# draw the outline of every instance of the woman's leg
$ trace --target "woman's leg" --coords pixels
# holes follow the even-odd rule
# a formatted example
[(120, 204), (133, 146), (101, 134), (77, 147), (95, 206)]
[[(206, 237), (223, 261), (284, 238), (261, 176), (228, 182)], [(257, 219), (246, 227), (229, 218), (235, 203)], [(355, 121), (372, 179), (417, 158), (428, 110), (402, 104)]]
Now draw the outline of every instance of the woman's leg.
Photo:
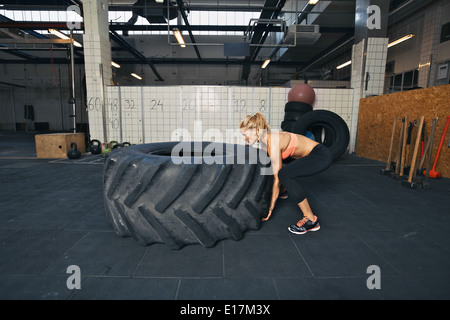
[(328, 149), (322, 145), (318, 145), (308, 156), (295, 160), (287, 165), (282, 167), (278, 174), (281, 184), (286, 187), (289, 198), (294, 199), (305, 217), (314, 222), (314, 215), (306, 198), (306, 194), (299, 180), (300, 178), (317, 174), (328, 168), (332, 162), (332, 156)]
[(307, 199), (306, 197), (302, 202), (298, 203), (298, 205), (304, 216), (308, 218), (310, 221), (314, 221), (315, 220), (314, 215)]

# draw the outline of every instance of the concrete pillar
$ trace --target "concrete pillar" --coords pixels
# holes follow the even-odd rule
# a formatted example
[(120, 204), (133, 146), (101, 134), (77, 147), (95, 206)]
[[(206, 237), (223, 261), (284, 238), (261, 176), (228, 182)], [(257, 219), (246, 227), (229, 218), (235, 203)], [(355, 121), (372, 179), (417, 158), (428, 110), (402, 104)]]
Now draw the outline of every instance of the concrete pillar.
[(108, 141), (108, 129), (107, 122), (108, 116), (107, 107), (107, 92), (106, 87), (112, 83), (111, 57), (111, 47), (109, 37), (108, 10), (108, 0), (85, 0), (83, 4), (84, 27), (85, 31), (83, 37), (87, 94), (87, 102), (90, 132), (90, 138), (100, 140), (104, 142)]
[(418, 87), (424, 87), (434, 86), (434, 82), (436, 78), (436, 69), (434, 65), (438, 47), (440, 40), (442, 13), (441, 7), (436, 7), (425, 13), (424, 22), (419, 68)]
[(357, 0), (355, 11), (355, 40), (352, 51), (351, 78), (351, 86), (353, 89), (353, 101), (352, 120), (350, 130), (350, 141), (349, 150), (351, 154), (356, 151), (356, 138), (360, 99), (369, 96), (383, 94), (387, 53), (388, 38), (386, 36), (387, 32), (388, 18), (389, 0)]

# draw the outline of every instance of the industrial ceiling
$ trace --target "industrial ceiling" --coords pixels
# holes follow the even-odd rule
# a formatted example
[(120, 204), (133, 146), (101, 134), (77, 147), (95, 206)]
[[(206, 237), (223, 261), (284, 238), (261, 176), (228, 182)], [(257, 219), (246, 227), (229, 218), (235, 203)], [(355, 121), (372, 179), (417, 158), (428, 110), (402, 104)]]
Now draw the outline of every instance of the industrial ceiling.
[[(178, 73), (183, 66), (235, 68), (234, 84), (248, 85), (257, 83), (261, 85), (282, 85), (293, 79), (325, 79), (346, 80), (350, 76), (348, 71), (336, 72), (335, 67), (340, 63), (351, 58), (351, 49), (354, 42), (355, 10), (355, 0), (314, 1), (272, 0), (178, 0), (133, 0), (109, 0), (108, 5), (110, 17), (109, 28), (113, 61), (124, 66), (140, 65), (151, 68), (147, 75), (162, 85), (167, 77), (167, 67), (178, 67)], [(45, 39), (58, 39), (47, 30), (56, 29), (68, 35), (67, 16), (60, 17), (71, 5), (80, 8), (80, 30), (74, 30), (73, 38), (82, 44), (83, 24), (82, 20), (83, 0), (2, 0), (0, 4), (0, 64), (46, 64), (67, 62), (67, 44), (45, 43)], [(419, 10), (432, 0), (390, 0), (389, 25)], [(172, 32), (175, 27), (182, 32), (187, 47), (181, 49)], [(75, 47), (75, 63), (83, 64), (83, 47)], [(261, 66), (266, 59), (271, 59), (270, 66), (263, 71)], [(219, 80), (223, 75), (218, 71), (217, 81), (206, 84), (224, 83)]]

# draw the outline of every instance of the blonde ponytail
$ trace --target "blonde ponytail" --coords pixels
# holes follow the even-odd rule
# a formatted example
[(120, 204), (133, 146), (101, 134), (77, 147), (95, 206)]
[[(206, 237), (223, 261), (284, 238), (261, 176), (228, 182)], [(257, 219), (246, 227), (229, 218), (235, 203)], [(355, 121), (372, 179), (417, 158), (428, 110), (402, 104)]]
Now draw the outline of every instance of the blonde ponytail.
[(270, 126), (263, 115), (261, 113), (257, 113), (254, 115), (248, 115), (242, 120), (240, 124), (240, 128), (255, 129), (256, 129), (257, 139), (258, 137), (258, 143), (259, 141), (261, 136), (264, 131), (270, 131)]

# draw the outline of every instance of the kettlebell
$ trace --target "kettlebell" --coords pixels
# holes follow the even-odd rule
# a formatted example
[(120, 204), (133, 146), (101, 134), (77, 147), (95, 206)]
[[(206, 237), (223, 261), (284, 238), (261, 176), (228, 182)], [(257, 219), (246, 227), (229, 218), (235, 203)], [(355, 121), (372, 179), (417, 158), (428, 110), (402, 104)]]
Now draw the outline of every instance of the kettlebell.
[(123, 147), (123, 144), (122, 143), (118, 143), (114, 145), (113, 145), (112, 149), (115, 149)]
[(112, 149), (120, 148), (132, 145), (128, 142), (124, 142), (122, 143), (118, 143), (112, 146)]
[(113, 140), (109, 142), (110, 148), (111, 149), (113, 149), (115, 145), (119, 144), (118, 141)]
[(73, 159), (79, 159), (81, 157), (81, 153), (77, 148), (77, 144), (74, 142), (71, 143), (71, 148), (67, 153), (68, 158)]
[(107, 155), (105, 154), (111, 151), (111, 147), (110, 144), (105, 142), (106, 143), (102, 143), (102, 147), (101, 154), (103, 156)]
[(90, 148), (91, 154), (100, 154), (102, 150), (101, 142), (99, 140), (93, 139), (92, 141), (91, 139), (91, 144)]

